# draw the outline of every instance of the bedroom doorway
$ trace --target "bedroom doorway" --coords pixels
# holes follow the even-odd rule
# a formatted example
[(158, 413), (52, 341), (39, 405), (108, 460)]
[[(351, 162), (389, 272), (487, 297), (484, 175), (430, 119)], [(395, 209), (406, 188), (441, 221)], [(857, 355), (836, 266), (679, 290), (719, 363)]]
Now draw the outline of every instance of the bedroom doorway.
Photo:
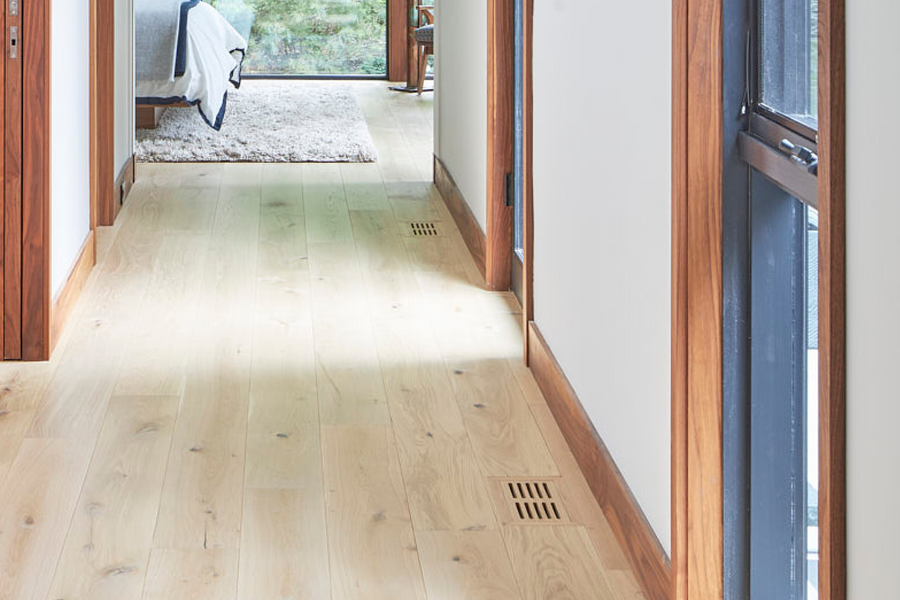
[(307, 162), (366, 163), (377, 161), (378, 153), (365, 101), (354, 82), (386, 85), (387, 77), (405, 79), (408, 72), (396, 73), (399, 62), (407, 66), (410, 18), (405, 9), (410, 0), (209, 0), (201, 3), (182, 0), (145, 1), (135, 4), (136, 160), (140, 163), (254, 162), (263, 163), (302, 163)]

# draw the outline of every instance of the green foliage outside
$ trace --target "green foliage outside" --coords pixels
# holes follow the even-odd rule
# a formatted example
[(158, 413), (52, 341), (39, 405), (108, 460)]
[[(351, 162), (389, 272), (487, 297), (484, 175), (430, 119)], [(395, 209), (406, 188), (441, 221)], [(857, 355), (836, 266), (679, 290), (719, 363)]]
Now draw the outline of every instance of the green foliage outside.
[(384, 75), (386, 71), (386, 0), (211, 0), (212, 5), (216, 7), (249, 42), (249, 50), (244, 65), (244, 74), (367, 74)]

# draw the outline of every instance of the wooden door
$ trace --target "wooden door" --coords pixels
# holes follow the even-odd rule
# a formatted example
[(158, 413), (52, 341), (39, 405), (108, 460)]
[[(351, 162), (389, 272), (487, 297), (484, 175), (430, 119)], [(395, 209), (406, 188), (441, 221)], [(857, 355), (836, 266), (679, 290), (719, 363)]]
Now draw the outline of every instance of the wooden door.
[(50, 89), (50, 0), (0, 0), (0, 23), (3, 33), (3, 58), (0, 62), (0, 78), (3, 82), (3, 91), (0, 95), (0, 210), (0, 346), (0, 358), (7, 360), (47, 360), (50, 352)]
[(2, 107), (3, 159), (2, 179), (3, 201), (2, 237), (3, 273), (3, 322), (2, 347), (4, 359), (20, 359), (22, 355), (22, 124), (22, 67), (23, 57), (20, 45), (22, 34), (21, 0), (4, 0), (4, 25), (5, 39), (4, 58), (2, 70), (4, 85), (3, 97), (0, 101)]

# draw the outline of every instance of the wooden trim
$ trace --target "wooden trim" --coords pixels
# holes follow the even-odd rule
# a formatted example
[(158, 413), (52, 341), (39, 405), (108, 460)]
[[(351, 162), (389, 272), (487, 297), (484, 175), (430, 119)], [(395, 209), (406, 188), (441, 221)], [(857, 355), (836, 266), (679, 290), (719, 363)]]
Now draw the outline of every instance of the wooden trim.
[(673, 129), (672, 384), (672, 477), (673, 597), (677, 600), (703, 600), (722, 597), (724, 586), (722, 443), (722, 334), (723, 330), (722, 227), (723, 124), (722, 87), (722, 0), (673, 0)]
[(48, 360), (50, 351), (50, 303), (51, 299), (50, 260), (51, 241), (50, 236), (51, 120), (51, 0), (35, 0), (26, 4), (23, 11), (23, 31), (30, 32), (27, 43), (22, 44), (24, 98), (23, 139), (28, 141), (23, 152), (23, 198), (22, 333), (22, 360)]
[(668, 557), (602, 440), (594, 428), (581, 403), (535, 323), (531, 323), (529, 338), (531, 360), (529, 365), (550, 408), (597, 501), (601, 507), (648, 600), (669, 600), (671, 577)]
[[(6, 278), (3, 266), (0, 266), (0, 360), (4, 359), (1, 352), (4, 346), (4, 333), (7, 308), (5, 300)], [(5, 192), (6, 178), (6, 151), (0, 151), (0, 216), (5, 212), (6, 196)], [(6, 93), (0, 93), (0, 136), (6, 138), (6, 121), (5, 117), (6, 107)], [(0, 246), (5, 243), (5, 218), (0, 218)], [(6, 79), (6, 60), (0, 60), (0, 79), (5, 85)], [(6, 31), (6, 10), (0, 10), (0, 30)], [(4, 262), (8, 259), (4, 258)]]
[(523, 306), (524, 358), (527, 365), (529, 358), (529, 348), (530, 322), (534, 321), (534, 221), (533, 201), (534, 197), (533, 172), (533, 105), (533, 50), (534, 0), (524, 0), (524, 41), (524, 96), (523, 109), (524, 121), (523, 126), (524, 148), (523, 166), (524, 182), (523, 204), (524, 224), (523, 249), (524, 253), (523, 278)]
[(112, 0), (93, 0), (91, 14), (91, 137), (92, 207), (95, 211), (91, 226), (108, 226), (113, 224), (119, 208), (115, 185), (114, 158), (115, 110), (115, 4)]
[[(2, 61), (5, 65), (4, 84), (3, 120), (4, 124), (2, 143), (0, 149), (4, 156), (1, 193), (4, 198), (0, 219), (3, 223), (2, 232), (3, 277), (6, 283), (3, 293), (3, 332), (2, 359), (20, 359), (22, 352), (22, 241), (22, 202), (23, 102), (23, 59), (9, 60), (4, 49)], [(18, 26), (21, 40), (26, 34), (22, 27), (22, 17), (7, 15), (3, 31), (8, 32), (10, 27)], [(5, 6), (0, 12), (6, 12)], [(4, 32), (4, 41), (8, 35)]]
[(487, 148), (487, 242), (485, 258), (487, 288), (504, 292), (510, 288), (511, 274), (511, 264), (512, 209), (506, 206), (506, 177), (512, 168), (513, 142), (513, 45), (514, 41), (512, 0), (487, 0), (488, 35), (487, 120), (488, 133)]
[(819, 599), (824, 600), (847, 600), (846, 548), (846, 273), (845, 250), (845, 207), (846, 203), (845, 154), (846, 117), (845, 112), (845, 0), (821, 0), (819, 4), (819, 232), (819, 425), (820, 429), (819, 484)]
[(449, 211), (453, 217), (474, 260), (481, 273), (485, 275), (485, 254), (486, 238), (469, 206), (444, 163), (435, 155), (434, 160), (434, 182), (444, 201)]
[(51, 347), (55, 348), (64, 330), (65, 325), (69, 318), (93, 268), (96, 264), (95, 241), (95, 232), (91, 229), (80, 250), (78, 256), (67, 278), (66, 282), (53, 300), (51, 312), (52, 317), (51, 336)]
[(687, 171), (688, 141), (687, 131), (688, 121), (687, 103), (688, 85), (688, 0), (673, 0), (672, 153), (672, 266), (671, 407), (671, 538), (672, 600), (687, 600), (688, 496), (687, 462), (688, 346), (687, 329), (688, 295), (687, 281), (688, 267), (687, 221), (688, 197)]
[(416, 0), (389, 0), (387, 21), (388, 37), (388, 80), (397, 82), (407, 80), (409, 65), (409, 11)]
[(114, 195), (115, 213), (114, 220), (118, 213), (125, 202), (135, 182), (136, 172), (136, 156), (133, 154), (122, 167), (115, 181), (114, 186), (115, 193)]

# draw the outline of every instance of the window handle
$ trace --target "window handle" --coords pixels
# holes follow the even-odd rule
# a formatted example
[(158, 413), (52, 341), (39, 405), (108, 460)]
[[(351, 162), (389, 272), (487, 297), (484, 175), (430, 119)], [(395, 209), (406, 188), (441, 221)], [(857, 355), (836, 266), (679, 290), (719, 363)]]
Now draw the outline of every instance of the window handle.
[(782, 139), (779, 144), (779, 148), (794, 159), (806, 165), (809, 171), (815, 174), (812, 168), (815, 165), (817, 170), (818, 157), (815, 152), (803, 146), (794, 144), (787, 139)]

